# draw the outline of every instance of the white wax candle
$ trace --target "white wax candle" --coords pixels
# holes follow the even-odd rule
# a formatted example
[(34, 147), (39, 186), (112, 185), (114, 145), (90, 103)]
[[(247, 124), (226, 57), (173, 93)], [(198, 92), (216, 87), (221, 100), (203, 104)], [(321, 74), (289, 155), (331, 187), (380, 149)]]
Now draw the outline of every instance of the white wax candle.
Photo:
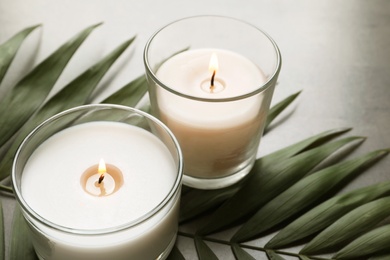
[[(35, 150), (27, 162), (23, 171), (21, 191), (26, 202), (38, 215), (50, 222), (69, 229), (80, 229), (90, 231), (114, 228), (136, 220), (148, 214), (165, 199), (173, 187), (177, 174), (175, 164), (168, 150), (157, 137), (142, 129), (122, 123), (112, 122), (93, 122), (71, 127), (56, 134), (48, 139)], [(155, 259), (176, 235), (177, 227), (178, 203), (176, 198), (164, 209), (155, 216), (132, 229), (101, 236), (97, 235), (90, 236), (72, 235), (55, 231), (43, 225), (36, 224), (50, 241), (42, 256), (48, 259), (126, 259), (130, 257), (136, 259)], [(86, 192), (80, 182), (80, 177), (86, 169), (99, 162), (100, 158), (120, 169), (123, 175), (123, 185), (114, 193), (108, 196), (98, 197)], [(36, 236), (38, 247), (44, 247), (45, 238), (37, 232)]]
[[(179, 141), (184, 156), (185, 174), (193, 177), (208, 178), (222, 177), (235, 173), (253, 161), (255, 156), (255, 150), (259, 141), (261, 128), (266, 117), (264, 108), (268, 106), (269, 101), (263, 102), (263, 94), (255, 95), (246, 98), (223, 102), (212, 102), (213, 99), (232, 98), (247, 94), (259, 89), (267, 79), (261, 70), (248, 59), (236, 53), (230, 51), (217, 49), (197, 49), (183, 52), (169, 59), (161, 65), (156, 74), (157, 78), (165, 85), (175, 91), (185, 95), (201, 98), (211, 99), (210, 103), (186, 98), (171, 93), (163, 88), (157, 88), (156, 94), (159, 114), (162, 120), (173, 132)], [(219, 65), (215, 78), (216, 91), (209, 90), (211, 74), (208, 69), (211, 53), (216, 53)]]

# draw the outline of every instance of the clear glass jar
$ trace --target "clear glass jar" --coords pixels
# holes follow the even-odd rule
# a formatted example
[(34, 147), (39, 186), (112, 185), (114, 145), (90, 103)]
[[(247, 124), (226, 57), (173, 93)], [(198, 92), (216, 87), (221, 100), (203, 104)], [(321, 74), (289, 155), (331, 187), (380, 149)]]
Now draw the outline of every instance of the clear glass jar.
[[(177, 141), (169, 129), (157, 119), (141, 111), (126, 106), (108, 105), (88, 105), (74, 108), (63, 112), (45, 121), (29, 134), (20, 146), (13, 163), (12, 180), (15, 195), (30, 228), (34, 247), (39, 259), (165, 259), (174, 245), (178, 228), (179, 205), (182, 176), (182, 155)], [(104, 140), (95, 141), (102, 144), (102, 153), (119, 164), (124, 160), (123, 165), (131, 164), (129, 172), (122, 165), (122, 172), (124, 176), (124, 184), (116, 193), (102, 198), (93, 196), (84, 192), (78, 179), (82, 172), (74, 172), (63, 170), (64, 164), (80, 164), (83, 168), (90, 155), (100, 150), (90, 143), (90, 139), (97, 137), (101, 131)], [(142, 167), (146, 168), (159, 162), (152, 152), (154, 145), (163, 152), (161, 161), (164, 167), (157, 166), (156, 175), (150, 177), (147, 171), (143, 172)], [(140, 210), (154, 195), (156, 190), (161, 190), (165, 189), (156, 197), (144, 211)], [(134, 134), (141, 134), (152, 148), (146, 151), (142, 150), (144, 142)], [(42, 169), (27, 171), (37, 160), (43, 165)], [(128, 212), (141, 211), (126, 216), (122, 208), (129, 203)], [(153, 182), (156, 177), (165, 180), (165, 186), (157, 180), (153, 187), (147, 183)], [(93, 218), (102, 219), (103, 214), (109, 221), (107, 226)], [(109, 130), (117, 127), (120, 131), (121, 136)], [(135, 188), (128, 188), (138, 186), (139, 195), (131, 193)], [(58, 154), (62, 154), (68, 152), (66, 158), (56, 158)], [(43, 199), (32, 198), (36, 194), (42, 194)], [(66, 143), (65, 147), (56, 147), (61, 142)], [(132, 140), (136, 140), (135, 147), (125, 148), (134, 144)], [(63, 224), (64, 215), (69, 224)], [(134, 177), (135, 173), (141, 176), (138, 180)], [(166, 163), (169, 170), (163, 171)], [(89, 210), (96, 212), (89, 216)], [(115, 222), (115, 218), (120, 218), (119, 223)], [(66, 175), (59, 175), (62, 170)], [(86, 132), (88, 137), (82, 137)], [(67, 152), (66, 149), (75, 149)], [(112, 218), (113, 224), (109, 226)], [(131, 160), (136, 157), (137, 161)], [(83, 228), (84, 223), (87, 227)]]
[[(184, 159), (184, 172), (183, 183), (189, 186), (202, 189), (215, 189), (232, 185), (247, 175), (253, 166), (268, 112), (274, 89), (281, 66), (281, 55), (275, 42), (264, 32), (245, 22), (226, 17), (216, 16), (196, 16), (174, 22), (157, 31), (147, 43), (144, 52), (144, 61), (149, 87), (149, 93), (153, 114), (165, 123), (174, 133), (180, 144)], [(213, 53), (217, 56), (219, 68), (212, 68), (209, 72), (209, 62)]]

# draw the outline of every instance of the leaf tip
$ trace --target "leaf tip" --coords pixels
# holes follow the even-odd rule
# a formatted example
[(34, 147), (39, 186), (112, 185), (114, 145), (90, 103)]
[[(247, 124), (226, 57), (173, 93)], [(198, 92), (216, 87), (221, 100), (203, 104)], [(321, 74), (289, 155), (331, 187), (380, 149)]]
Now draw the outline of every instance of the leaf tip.
[(296, 97), (300, 95), (303, 91), (304, 90), (300, 90), (298, 91), (294, 94), (292, 95)]
[(100, 26), (104, 23), (103, 22), (99, 22), (99, 23), (94, 24), (89, 27), (91, 28), (95, 28)]
[(136, 36), (134, 36), (129, 39), (125, 41), (124, 45), (125, 45), (129, 46), (136, 38)]
[(366, 141), (367, 139), (367, 137), (363, 136), (356, 136), (355, 138), (354, 136), (355, 142), (358, 142), (356, 143), (360, 144)]
[(40, 23), (35, 25), (34, 25), (29, 28), (32, 29), (32, 30), (38, 28), (38, 27), (42, 27), (44, 25)]
[(383, 157), (389, 154), (390, 152), (390, 148), (384, 148), (386, 149), (381, 149), (374, 151), (369, 154), (371, 154), (376, 157), (379, 158)]
[(338, 129), (336, 129), (338, 132), (343, 133), (351, 131), (353, 128), (351, 127), (341, 127)]

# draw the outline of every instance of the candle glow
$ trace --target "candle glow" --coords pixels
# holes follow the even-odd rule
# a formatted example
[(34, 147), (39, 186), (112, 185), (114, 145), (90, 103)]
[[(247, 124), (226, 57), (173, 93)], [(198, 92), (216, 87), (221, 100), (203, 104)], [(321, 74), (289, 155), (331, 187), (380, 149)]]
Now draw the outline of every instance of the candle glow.
[(100, 159), (99, 163), (98, 172), (100, 175), (98, 182), (98, 184), (102, 184), (101, 183), (104, 179), (104, 175), (106, 172), (106, 167), (105, 163), (103, 159)]
[(112, 194), (119, 190), (123, 183), (123, 177), (120, 169), (115, 166), (110, 164), (106, 164), (104, 160), (100, 158), (99, 164), (90, 167), (82, 174), (81, 179), (81, 185), (86, 192), (91, 195), (96, 196), (107, 196)]
[(218, 60), (216, 53), (214, 53), (216, 52), (212, 53), (209, 64), (209, 71), (211, 72), (215, 72), (217, 71), (219, 67)]

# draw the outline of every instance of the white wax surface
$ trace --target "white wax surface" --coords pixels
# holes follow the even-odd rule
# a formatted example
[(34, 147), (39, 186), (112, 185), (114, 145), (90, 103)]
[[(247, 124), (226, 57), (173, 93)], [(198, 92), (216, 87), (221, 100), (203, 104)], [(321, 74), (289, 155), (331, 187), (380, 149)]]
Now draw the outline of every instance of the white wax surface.
[[(162, 64), (156, 74), (159, 79), (168, 87), (183, 94), (191, 96), (211, 99), (230, 98), (239, 96), (253, 92), (261, 86), (266, 80), (262, 71), (253, 63), (248, 59), (240, 55), (230, 51), (215, 49), (197, 49), (183, 52), (172, 57)], [(236, 127), (238, 125), (245, 124), (257, 116), (261, 102), (258, 97), (252, 98), (248, 98), (243, 101), (220, 102), (216, 103), (194, 101), (189, 99), (173, 95), (162, 88), (158, 88), (158, 101), (162, 113), (173, 119), (198, 128), (208, 129)], [(221, 91), (217, 93), (206, 92), (201, 87), (204, 82), (209, 82), (212, 74), (208, 69), (210, 58), (214, 52), (218, 58), (219, 67), (214, 80), (218, 82), (223, 82), (225, 88)]]
[[(85, 229), (96, 229), (107, 228), (127, 223), (142, 216), (157, 206), (167, 195), (171, 189), (176, 177), (176, 168), (170, 153), (160, 140), (150, 133), (139, 128), (122, 123), (110, 122), (93, 122), (72, 127), (58, 133), (47, 140), (37, 148), (29, 159), (24, 169), (21, 189), (23, 196), (30, 207), (37, 213), (46, 219), (54, 223), (68, 228)], [(80, 183), (80, 177), (87, 168), (98, 163), (101, 157), (108, 163), (114, 165), (122, 171), (124, 182), (123, 186), (115, 193), (105, 197), (92, 196), (84, 191)]]
[[(192, 96), (214, 99), (235, 97), (255, 91), (265, 82), (265, 78), (261, 70), (255, 64), (245, 57), (231, 51), (219, 49), (194, 49), (196, 50), (185, 51), (174, 56), (163, 63), (157, 72), (157, 76), (164, 84), (172, 89), (184, 94)], [(210, 83), (212, 74), (209, 70), (209, 66), (210, 58), (214, 52), (217, 57), (219, 66), (215, 76), (215, 81), (225, 84), (225, 90), (215, 93), (209, 93), (203, 90), (199, 86), (204, 82)]]

